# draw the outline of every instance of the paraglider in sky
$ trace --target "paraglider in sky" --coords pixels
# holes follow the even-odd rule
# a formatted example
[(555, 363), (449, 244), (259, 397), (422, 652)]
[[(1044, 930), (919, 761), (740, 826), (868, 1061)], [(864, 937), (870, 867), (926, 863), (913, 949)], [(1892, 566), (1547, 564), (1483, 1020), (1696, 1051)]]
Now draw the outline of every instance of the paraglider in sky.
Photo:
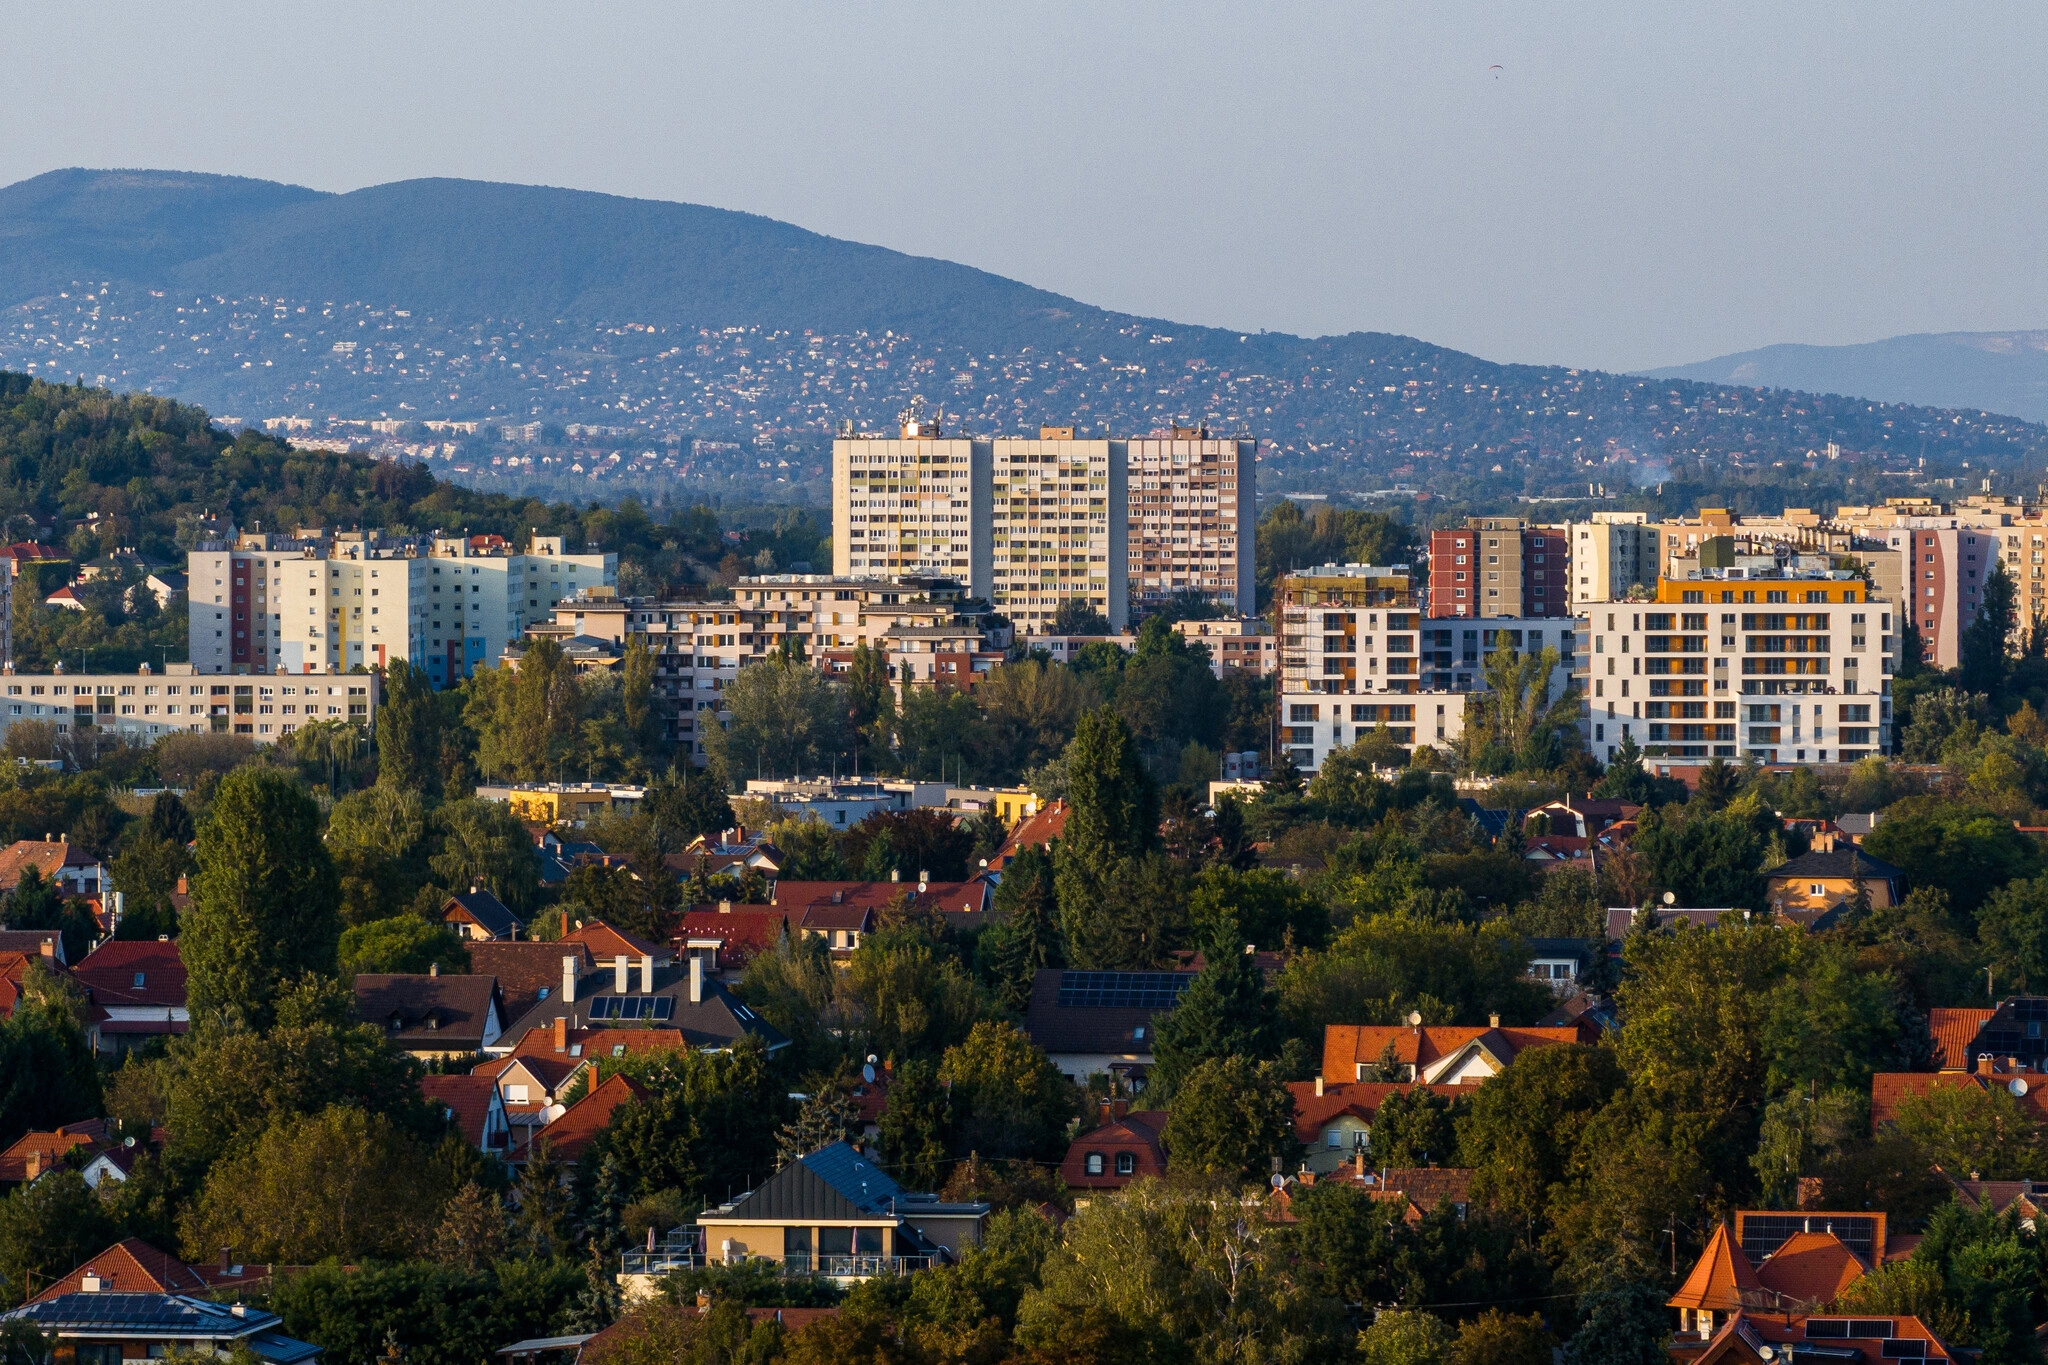
[[(1489, 71), (1498, 72), (1504, 70), (1503, 66), (1499, 64), (1494, 64), (1489, 67)], [(1493, 78), (1498, 80), (1498, 75)]]

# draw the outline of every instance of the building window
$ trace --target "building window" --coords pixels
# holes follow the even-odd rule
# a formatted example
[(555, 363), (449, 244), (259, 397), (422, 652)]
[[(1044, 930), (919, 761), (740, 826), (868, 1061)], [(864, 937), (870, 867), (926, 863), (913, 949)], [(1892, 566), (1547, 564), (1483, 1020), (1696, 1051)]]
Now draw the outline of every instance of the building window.
[(1125, 1152), (1117, 1154), (1115, 1160), (1116, 1172), (1118, 1176), (1127, 1177), (1133, 1175), (1135, 1171), (1135, 1159), (1132, 1153)]
[(1086, 1173), (1091, 1176), (1099, 1176), (1103, 1174), (1104, 1168), (1102, 1153), (1089, 1153), (1086, 1158), (1085, 1165)]

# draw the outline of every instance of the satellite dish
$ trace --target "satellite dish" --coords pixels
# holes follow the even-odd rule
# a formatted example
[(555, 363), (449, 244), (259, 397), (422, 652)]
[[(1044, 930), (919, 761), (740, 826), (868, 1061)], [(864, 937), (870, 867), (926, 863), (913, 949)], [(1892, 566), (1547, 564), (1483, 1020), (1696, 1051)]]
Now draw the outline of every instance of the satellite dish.
[(875, 1072), (874, 1067), (870, 1064), (864, 1064), (862, 1070), (862, 1076), (865, 1083), (872, 1084), (875, 1080)]
[(1674, 905), (1677, 898), (1675, 892), (1671, 891), (1666, 891), (1663, 896), (1663, 903), (1667, 906)]
[(877, 1062), (878, 1058), (876, 1054), (868, 1054), (865, 1059), (866, 1063), (871, 1066)]
[(136, 1146), (136, 1138), (132, 1136), (125, 1138), (123, 1144), (125, 1148), (131, 1149)]
[(2029, 1087), (2026, 1079), (2015, 1077), (2008, 1085), (2009, 1092), (2016, 1097), (2023, 1097), (2028, 1093)]
[(1422, 1017), (1419, 1011), (1411, 1011), (1407, 1017), (1407, 1023), (1411, 1026), (1419, 1026), (1422, 1021)]
[(1286, 1182), (1286, 1178), (1283, 1174), (1276, 1172), (1270, 1177), (1270, 1183), (1273, 1188), (1277, 1190), (1284, 1189)]

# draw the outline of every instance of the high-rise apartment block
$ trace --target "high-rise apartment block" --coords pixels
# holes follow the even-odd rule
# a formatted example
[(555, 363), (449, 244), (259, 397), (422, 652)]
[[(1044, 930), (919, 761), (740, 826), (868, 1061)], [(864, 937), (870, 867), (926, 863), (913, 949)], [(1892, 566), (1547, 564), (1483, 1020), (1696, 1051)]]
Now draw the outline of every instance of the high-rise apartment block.
[(1050, 634), (1061, 605), (1080, 599), (1119, 631), (1129, 622), (1128, 442), (1075, 438), (1072, 428), (1042, 428), (1039, 439), (1003, 438), (994, 441), (996, 566), (991, 601), (1022, 635)]
[(1242, 615), (1255, 610), (1254, 568), (1256, 440), (1249, 437), (1213, 439), (1203, 427), (1175, 427), (1169, 437), (1133, 438), (1126, 443), (1128, 473), (1128, 582), (1132, 607), (1140, 613), (1179, 597), (1195, 595)]
[(1428, 613), (1431, 617), (1542, 617), (1570, 615), (1569, 570), (1571, 549), (1568, 528), (1535, 526), (1514, 518), (1472, 518), (1462, 527), (1431, 532)]
[(991, 590), (991, 477), (993, 442), (941, 435), (939, 424), (916, 406), (904, 415), (898, 436), (841, 435), (833, 448), (833, 574), (840, 576), (938, 575), (963, 580), (974, 595), (987, 598)]
[(1570, 547), (1570, 599), (1575, 609), (1588, 603), (1626, 600), (1632, 588), (1654, 583), (1660, 574), (1659, 547), (1661, 539), (1658, 529), (1650, 526), (1645, 513), (1594, 512), (1591, 522), (1575, 523), (1565, 528)]
[(319, 673), (383, 667), (399, 659), (425, 670), (435, 687), (450, 686), (497, 659), (529, 622), (548, 619), (555, 601), (588, 587), (616, 586), (617, 554), (567, 554), (559, 538), (536, 537), (523, 555), (495, 536), (380, 539), (371, 534), (302, 532), (293, 536), (259, 532), (202, 544), (188, 556), (188, 657), (199, 674)]

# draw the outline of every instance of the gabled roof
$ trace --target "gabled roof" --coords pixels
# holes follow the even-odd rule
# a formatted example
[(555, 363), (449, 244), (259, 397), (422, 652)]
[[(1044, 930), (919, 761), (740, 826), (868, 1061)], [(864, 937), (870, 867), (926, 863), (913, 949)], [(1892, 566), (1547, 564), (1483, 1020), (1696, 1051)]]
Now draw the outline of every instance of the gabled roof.
[[(1819, 1315), (1786, 1314), (1770, 1310), (1759, 1312), (1735, 1311), (1701, 1352), (1688, 1358), (1696, 1365), (1727, 1365), (1731, 1362), (1752, 1362), (1764, 1360), (1767, 1348), (1776, 1360), (1877, 1361), (1904, 1358), (1944, 1365), (1957, 1357), (1918, 1317), (1897, 1314)], [(1889, 1336), (1850, 1335), (1851, 1331), (1865, 1330), (1881, 1324)], [(1905, 1357), (1900, 1342), (1918, 1342), (1917, 1354)]]
[(486, 1044), (490, 1012), (497, 996), (495, 978), (475, 975), (361, 974), (354, 979), (357, 1018), (382, 1030), (389, 1041), (401, 1049), (430, 1049), (447, 1052), (480, 1050)]
[(34, 866), (46, 881), (55, 880), (58, 871), (66, 867), (92, 867), (99, 862), (82, 848), (61, 839), (44, 840), (21, 840), (0, 851), (0, 890), (13, 891), (26, 867)]
[(577, 1160), (610, 1122), (616, 1109), (626, 1103), (645, 1102), (647, 1091), (625, 1075), (614, 1075), (594, 1088), (553, 1123), (546, 1126), (535, 1137), (534, 1142), (549, 1144), (556, 1158), (563, 1161)]
[[(1871, 1116), (1873, 1132), (1897, 1118), (1900, 1103), (1908, 1096), (1927, 1094), (1936, 1090), (1959, 1090), (1975, 1087), (1982, 1089), (1992, 1085), (2007, 1087), (2014, 1078), (1998, 1075), (1985, 1077), (1971, 1072), (1916, 1073), (1876, 1073), (1872, 1075)], [(2021, 1109), (2037, 1123), (2048, 1122), (2048, 1083), (2036, 1084), (2029, 1080), (2025, 1094), (2016, 1096)]]
[(878, 911), (902, 896), (919, 909), (935, 910), (958, 924), (963, 916), (970, 922), (988, 909), (993, 889), (984, 881), (974, 879), (960, 882), (930, 881), (924, 882), (875, 880), (836, 882), (777, 880), (771, 887), (772, 907), (799, 914), (811, 908), (865, 908)]
[(1731, 1235), (1727, 1224), (1717, 1225), (1705, 1249), (1684, 1282), (1668, 1303), (1669, 1307), (1721, 1313), (1736, 1311), (1745, 1305), (1744, 1293), (1752, 1295), (1748, 1302), (1754, 1303), (1761, 1286), (1750, 1263)]
[(1972, 1045), (1983, 1025), (1990, 1021), (1996, 1013), (1995, 1008), (1929, 1008), (1928, 1025), (1939, 1067), (1945, 1071), (1962, 1071), (1974, 1069), (1974, 1050)]
[(197, 1268), (136, 1238), (127, 1238), (101, 1251), (35, 1296), (33, 1303), (83, 1291), (82, 1282), (89, 1275), (99, 1278), (101, 1293), (147, 1292), (204, 1295), (220, 1287), (261, 1280), (268, 1272), (265, 1266), (232, 1266), (225, 1272), (216, 1267)]
[(599, 963), (609, 963), (619, 956), (625, 956), (637, 963), (642, 957), (652, 955), (659, 964), (670, 957), (667, 946), (650, 942), (620, 930), (601, 921), (590, 921), (565, 934), (557, 942), (564, 945), (581, 945), (587, 948), (592, 958)]
[(84, 957), (71, 973), (89, 990), (97, 1006), (142, 1005), (181, 1007), (187, 1003), (186, 972), (176, 940), (108, 940)]
[(1061, 797), (1042, 807), (1013, 830), (988, 864), (991, 871), (1001, 871), (1025, 848), (1042, 848), (1062, 835), (1069, 811), (1066, 801)]
[(620, 1028), (565, 1029), (563, 1050), (554, 1050), (554, 1032), (551, 1028), (528, 1030), (513, 1050), (512, 1056), (519, 1058), (554, 1058), (573, 1065), (589, 1059), (681, 1050), (691, 1045), (682, 1031), (672, 1028)]
[(906, 1193), (881, 1168), (842, 1141), (790, 1162), (756, 1189), (715, 1210), (704, 1211), (722, 1218), (789, 1223), (879, 1221), (893, 1220), (895, 1203)]
[(491, 1109), (498, 1103), (496, 1082), (494, 1077), (472, 1073), (465, 1075), (429, 1075), (420, 1080), (420, 1090), (423, 1098), (446, 1108), (456, 1126), (471, 1146), (480, 1150), (485, 1150)]
[(801, 926), (804, 930), (827, 931), (849, 931), (865, 934), (873, 931), (875, 911), (871, 906), (852, 904), (814, 904), (803, 908)]
[(104, 1120), (94, 1118), (58, 1126), (54, 1131), (28, 1132), (0, 1153), (0, 1182), (21, 1182), (30, 1178), (29, 1167), (34, 1163), (38, 1174), (54, 1168), (75, 1148), (95, 1148), (106, 1140), (106, 1126)]
[(1412, 1091), (1450, 1097), (1470, 1092), (1461, 1087), (1409, 1083), (1358, 1082), (1325, 1082), (1321, 1096), (1316, 1094), (1315, 1082), (1289, 1082), (1287, 1088), (1295, 1103), (1295, 1129), (1297, 1140), (1311, 1145), (1328, 1125), (1348, 1113), (1370, 1123), (1389, 1096)]
[(523, 926), (517, 916), (488, 889), (474, 886), (470, 892), (452, 894), (443, 905), (443, 920), (468, 919), (494, 940), (515, 938)]
[(694, 911), (682, 916), (674, 941), (681, 947), (709, 941), (717, 942), (721, 970), (742, 968), (756, 956), (774, 949), (787, 929), (790, 917), (777, 907), (747, 907), (750, 913), (726, 913)]
[(579, 975), (592, 969), (595, 963), (582, 943), (514, 941), (483, 941), (466, 944), (473, 974), (496, 978), (507, 1020), (520, 1018), (544, 997), (560, 991), (563, 957), (577, 957)]
[(1868, 1267), (1838, 1238), (1828, 1231), (1798, 1231), (1754, 1270), (1760, 1287), (1778, 1296), (1779, 1306), (1801, 1305), (1813, 1307), (1830, 1304), (1852, 1283), (1867, 1273)]
[(1327, 1080), (1355, 1077), (1359, 1064), (1376, 1064), (1390, 1047), (1396, 1063), (1415, 1067), (1417, 1078), (1426, 1078), (1456, 1057), (1477, 1048), (1503, 1066), (1528, 1048), (1597, 1041), (1598, 1027), (1582, 1023), (1552, 1028), (1445, 1026), (1375, 1026), (1327, 1025), (1322, 1072)]
[(152, 1336), (177, 1338), (244, 1339), (278, 1327), (278, 1316), (254, 1307), (207, 1302), (185, 1295), (144, 1292), (76, 1292), (37, 1300), (0, 1318), (31, 1321), (46, 1332), (62, 1331), (68, 1335), (88, 1335), (95, 1329), (133, 1333), (142, 1329)]
[[(0, 953), (17, 953), (28, 958), (43, 957), (53, 959), (58, 965), (66, 965), (61, 932), (54, 930), (32, 929), (0, 929)], [(46, 944), (52, 950), (46, 954), (43, 950)]]
[(1447, 1202), (1461, 1208), (1471, 1204), (1471, 1188), (1476, 1172), (1469, 1168), (1443, 1167), (1391, 1168), (1384, 1172), (1378, 1187), (1383, 1193), (1405, 1197), (1419, 1212), (1427, 1213)]
[(1035, 973), (1023, 1025), (1025, 1032), (1046, 1052), (1150, 1056), (1154, 1045), (1154, 1018), (1170, 1011), (1198, 973), (1192, 972), (1097, 972), (1068, 969), (1042, 969)]

